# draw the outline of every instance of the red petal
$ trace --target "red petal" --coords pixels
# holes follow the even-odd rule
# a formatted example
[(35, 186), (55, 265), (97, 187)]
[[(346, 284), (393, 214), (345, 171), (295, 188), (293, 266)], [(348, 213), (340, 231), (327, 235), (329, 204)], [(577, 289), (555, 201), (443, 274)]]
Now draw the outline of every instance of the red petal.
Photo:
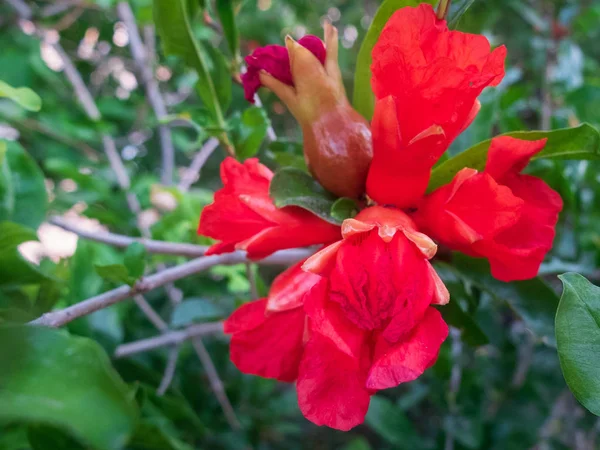
[(271, 314), (265, 317), (264, 313), (267, 300), (263, 299), (245, 305), (238, 309), (225, 323), (225, 331), (233, 334), (230, 346), (230, 355), (232, 361), (241, 372), (288, 382), (294, 381), (297, 377), (299, 364), (303, 349), (303, 337), (305, 322), (305, 315), (302, 308)]
[(366, 385), (368, 389), (385, 389), (394, 387), (402, 383), (412, 381), (419, 377), (423, 372), (434, 364), (437, 359), (440, 347), (448, 334), (448, 328), (441, 315), (435, 308), (429, 307), (423, 319), (417, 326), (412, 334), (405, 340), (392, 346), (384, 339), (379, 339), (376, 346), (374, 362), (369, 372)]
[(436, 190), (423, 201), (415, 217), (420, 227), (427, 230), (428, 234), (454, 249), (463, 250), (473, 243), (493, 236), (517, 223), (520, 217), (523, 201), (514, 195), (508, 187), (500, 185), (490, 176), (485, 173), (478, 173), (472, 169), (463, 169), (457, 174), (452, 182)]
[(547, 138), (535, 141), (527, 141), (507, 136), (501, 136), (493, 139), (488, 152), (485, 172), (492, 176), (498, 183), (503, 183), (504, 177), (519, 173), (526, 167), (532, 157), (543, 149), (547, 143)]
[(266, 310), (275, 312), (287, 310), (302, 306), (304, 300), (304, 296), (321, 278), (317, 275), (303, 271), (301, 267), (304, 262), (303, 260), (280, 274), (273, 282), (270, 290)]
[(365, 388), (365, 370), (361, 368), (358, 361), (342, 352), (327, 338), (315, 333), (308, 342), (301, 362), (297, 385), (298, 401), (300, 409), (307, 419), (318, 425), (323, 425), (340, 430), (347, 431), (362, 423), (367, 412), (370, 400), (370, 394)]
[[(291, 86), (293, 83), (288, 53), (286, 47), (278, 45), (270, 45), (256, 49), (251, 55), (244, 58), (248, 69), (242, 76), (242, 82), (244, 89), (245, 97), (247, 101), (254, 103), (254, 96), (260, 87), (261, 83), (259, 77), (260, 71), (264, 70), (279, 80)], [(307, 35), (298, 42), (309, 50), (324, 64), (326, 53), (325, 47), (322, 41), (316, 36)]]
[[(400, 207), (410, 207), (423, 195), (429, 182), (430, 170), (436, 160), (440, 155), (436, 143), (443, 141), (438, 135), (425, 138), (411, 145), (402, 134), (398, 120), (396, 99), (390, 96), (379, 100), (376, 104), (374, 116), (372, 121), (373, 157), (367, 180), (367, 194), (378, 203)], [(441, 151), (445, 150), (444, 146)]]
[(474, 246), (474, 251), (490, 260), (492, 275), (502, 281), (526, 280), (535, 277), (546, 254), (551, 248), (555, 233), (555, 228), (562, 205), (562, 201), (558, 193), (551, 189), (543, 180), (527, 175), (514, 175), (504, 179), (508, 186), (512, 189), (513, 193), (523, 199), (525, 203), (520, 220), (512, 227), (495, 236), (493, 240), (482, 242)]
[(378, 330), (386, 328), (385, 334), (390, 340), (395, 340), (408, 331), (420, 320), (433, 295), (433, 285), (430, 281), (426, 260), (415, 246), (401, 233), (397, 233), (390, 243), (386, 244), (378, 235), (377, 230), (372, 230), (354, 239), (346, 240), (339, 250), (335, 267), (329, 276), (330, 288), (328, 296), (331, 301), (340, 305), (345, 317), (357, 327), (366, 330)]
[[(401, 136), (405, 144), (432, 126), (440, 126), (444, 132), (444, 138), (433, 147), (430, 143), (420, 149), (424, 157), (437, 159), (455, 138), (473, 119), (477, 97), (485, 87), (498, 84), (504, 75), (504, 60), (507, 52), (503, 46), (491, 52), (489, 43), (485, 37), (448, 30), (445, 21), (437, 20), (432, 7), (426, 4), (422, 4), (415, 8), (406, 7), (399, 10), (390, 18), (373, 50), (372, 83), (376, 98), (381, 99), (390, 96), (396, 97), (397, 117)], [(381, 172), (386, 168), (382, 164)], [(404, 166), (397, 166), (398, 171)]]
[(329, 283), (326, 279), (322, 279), (305, 296), (304, 308), (307, 315), (311, 320), (311, 328), (313, 332), (318, 333), (326, 337), (342, 352), (353, 358), (359, 359), (363, 341), (367, 334), (352, 324), (346, 317), (344, 312), (337, 303), (331, 302), (329, 298)]

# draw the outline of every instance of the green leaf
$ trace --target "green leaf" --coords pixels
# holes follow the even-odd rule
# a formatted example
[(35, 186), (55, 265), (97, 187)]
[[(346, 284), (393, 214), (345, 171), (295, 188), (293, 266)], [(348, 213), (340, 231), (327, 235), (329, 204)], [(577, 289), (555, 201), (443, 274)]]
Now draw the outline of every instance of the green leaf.
[(554, 319), (559, 299), (555, 292), (543, 281), (539, 277), (529, 280), (506, 283), (497, 280), (491, 275), (487, 261), (468, 257), (456, 252), (453, 256), (453, 264), (460, 273), (461, 277), (498, 300), (505, 301), (524, 321), (527, 327), (543, 340), (547, 345), (555, 345), (554, 330)]
[(387, 441), (393, 444), (412, 449), (423, 447), (421, 440), (410, 421), (402, 411), (389, 400), (380, 396), (372, 396), (368, 412), (365, 418), (365, 423)]
[(297, 206), (312, 212), (319, 217), (331, 223), (339, 224), (339, 221), (330, 216), (330, 212), (336, 200), (334, 196), (326, 191), (308, 174), (298, 169), (290, 168), (284, 168), (276, 172), (270, 184), (270, 195), (273, 200), (276, 207), (281, 208), (287, 206)]
[(146, 249), (143, 244), (136, 242), (127, 247), (124, 257), (124, 264), (130, 276), (136, 279), (138, 279), (144, 275), (146, 264), (145, 258), (147, 253)]
[(466, 12), (473, 4), (476, 0), (464, 0), (453, 3), (451, 6), (451, 9), (447, 19), (449, 29), (455, 29), (458, 25), (461, 18)]
[(195, 69), (199, 78), (197, 86), (199, 94), (206, 106), (211, 112), (219, 127), (224, 128), (224, 120), (217, 90), (216, 83), (224, 80), (214, 80), (211, 76), (210, 71), (211, 65), (200, 43), (194, 35), (191, 20), (185, 0), (153, 0), (153, 15), (158, 34), (161, 38), (165, 54), (180, 56), (186, 64)]
[(14, 209), (14, 195), (11, 176), (9, 166), (6, 157), (6, 143), (1, 141), (0, 142), (0, 219), (8, 219), (12, 216)]
[(37, 240), (37, 236), (35, 232), (18, 224), (10, 222), (0, 222), (0, 268), (0, 286), (14, 286), (24, 284), (35, 284), (52, 279), (37, 267), (30, 263), (22, 257), (18, 250), (18, 246), (24, 242)]
[(0, 328), (0, 422), (8, 423), (17, 422), (48, 425), (63, 429), (82, 442), (100, 450), (120, 449), (124, 447), (135, 426), (137, 411), (130, 391), (111, 366), (108, 356), (100, 346), (90, 339), (71, 336), (64, 331), (41, 327), (6, 325)]
[(259, 150), (262, 143), (266, 137), (269, 124), (269, 120), (265, 112), (262, 108), (252, 107), (244, 111), (238, 124), (237, 123), (238, 133), (234, 141), (236, 150), (236, 156), (240, 159), (244, 159), (255, 156)]
[(594, 414), (600, 415), (600, 287), (594, 285), (582, 276), (575, 273), (567, 273), (559, 277), (563, 283), (564, 289), (556, 316), (556, 336), (558, 353), (561, 367), (564, 377), (570, 389), (579, 402)]
[(239, 38), (239, 34), (235, 19), (234, 0), (216, 0), (216, 9), (223, 29), (223, 33), (227, 41), (234, 63), (240, 60)]
[[(228, 63), (224, 55), (219, 49), (214, 47), (210, 41), (204, 41), (199, 48), (204, 55), (204, 59), (207, 61), (210, 78), (214, 80), (216, 93), (222, 112), (226, 112), (232, 102), (232, 84), (231, 71)], [(202, 95), (201, 91), (204, 87), (197, 83), (196, 87), (200, 95)]]
[[(568, 160), (600, 160), (600, 134), (594, 127), (588, 124), (583, 124), (578, 127), (547, 131), (512, 132), (501, 135), (530, 141), (545, 138), (549, 139), (544, 149), (531, 159), (536, 160), (542, 158)], [(492, 139), (479, 143), (436, 167), (432, 172), (428, 190), (430, 192), (451, 181), (456, 173), (466, 167), (482, 171), (485, 167), (488, 152)]]
[(407, 6), (415, 7), (422, 3), (435, 4), (438, 0), (428, 0), (424, 2), (417, 0), (386, 0), (381, 5), (376, 13), (369, 29), (363, 41), (358, 55), (354, 81), (353, 107), (368, 120), (371, 120), (374, 111), (375, 99), (371, 85), (371, 77), (372, 51), (385, 25), (389, 19), (397, 10)]
[(285, 139), (277, 139), (279, 140), (269, 143), (269, 156), (271, 156), (279, 166), (286, 167), (293, 167), (307, 173), (308, 170), (303, 153), (303, 146), (301, 142)]
[(7, 217), (0, 216), (0, 220), (9, 220), (32, 228), (36, 228), (42, 223), (45, 218), (48, 205), (48, 200), (43, 173), (33, 158), (16, 142), (9, 142), (6, 154), (6, 162), (10, 171), (11, 188), (13, 195), (13, 206), (11, 215)]
[(82, 446), (65, 432), (55, 428), (44, 425), (31, 425), (28, 430), (28, 440), (33, 450), (54, 450), (58, 449), (81, 450), (85, 450), (85, 447)]
[(40, 111), (42, 104), (42, 100), (34, 91), (26, 87), (15, 88), (0, 80), (0, 97), (9, 98), (27, 110), (32, 111)]
[(330, 214), (332, 218), (339, 222), (342, 222), (346, 219), (356, 216), (359, 210), (356, 201), (350, 198), (343, 197), (336, 200), (331, 207)]
[(138, 278), (131, 276), (126, 266), (122, 264), (113, 264), (109, 265), (96, 265), (94, 266), (98, 274), (104, 279), (111, 282), (118, 284), (127, 284), (131, 286), (134, 286)]
[(174, 327), (183, 327), (195, 322), (202, 322), (214, 320), (223, 317), (224, 311), (216, 306), (211, 301), (204, 299), (197, 298), (193, 299), (188, 299), (179, 304), (172, 313), (171, 324)]

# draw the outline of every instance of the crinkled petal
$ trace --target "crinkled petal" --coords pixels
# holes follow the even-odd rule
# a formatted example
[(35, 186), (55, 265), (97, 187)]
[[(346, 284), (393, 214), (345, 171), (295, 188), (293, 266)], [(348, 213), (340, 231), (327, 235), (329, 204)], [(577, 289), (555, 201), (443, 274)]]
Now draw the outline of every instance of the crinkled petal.
[(410, 336), (397, 344), (390, 345), (388, 341), (382, 338), (378, 340), (375, 350), (374, 361), (368, 375), (366, 383), (367, 388), (377, 390), (391, 388), (403, 383), (415, 380), (427, 369), (433, 365), (437, 359), (440, 347), (448, 334), (448, 327), (442, 318), (440, 312), (429, 306), (422, 320), (416, 327)]
[(488, 152), (485, 173), (489, 174), (497, 181), (503, 184), (504, 178), (512, 174), (516, 174), (522, 171), (527, 165), (532, 157), (543, 149), (547, 143), (547, 138), (534, 141), (528, 141), (506, 136), (501, 136), (493, 139)]
[(317, 275), (302, 270), (303, 260), (280, 274), (273, 282), (270, 289), (267, 306), (267, 311), (277, 312), (296, 308), (302, 306), (304, 302), (304, 296), (321, 278)]
[(327, 279), (323, 278), (305, 295), (304, 302), (304, 308), (307, 315), (311, 321), (311, 328), (313, 332), (318, 333), (326, 337), (342, 352), (355, 359), (359, 359), (363, 341), (367, 335), (362, 329), (358, 328), (347, 319), (345, 313), (338, 303), (330, 301), (329, 296), (329, 283)]
[(525, 202), (520, 220), (512, 227), (502, 232), (493, 239), (476, 244), (473, 248), (476, 253), (489, 259), (493, 276), (502, 281), (509, 281), (530, 279), (536, 276), (547, 252), (551, 249), (555, 234), (555, 228), (559, 214), (562, 209), (562, 201), (558, 193), (553, 190), (542, 180), (532, 176), (524, 175), (505, 176), (505, 181), (512, 191)]
[(300, 368), (297, 384), (298, 401), (300, 409), (306, 418), (317, 425), (323, 425), (340, 430), (347, 431), (362, 423), (367, 412), (370, 400), (370, 394), (365, 387), (365, 381), (366, 371), (361, 367), (360, 362), (339, 350), (327, 337), (314, 333), (306, 345)]
[(452, 182), (438, 189), (424, 199), (419, 208), (415, 218), (420, 227), (426, 230), (427, 234), (456, 250), (464, 250), (473, 243), (484, 239), (488, 239), (516, 224), (520, 217), (524, 201), (513, 194), (510, 188), (500, 185), (490, 176), (486, 173), (479, 173), (475, 170), (466, 168), (460, 171), (455, 177)]
[(302, 308), (298, 308), (282, 312), (272, 313), (265, 315), (265, 309), (268, 299), (263, 299), (241, 306), (225, 323), (225, 332), (232, 333), (230, 348), (230, 356), (232, 361), (240, 371), (246, 373), (287, 382), (293, 382), (297, 377), (299, 364), (303, 349), (303, 338), (305, 323), (305, 314)]
[[(406, 154), (419, 155), (431, 167), (456, 137), (474, 118), (477, 111), (477, 98), (485, 87), (497, 85), (504, 76), (504, 64), (506, 50), (503, 46), (492, 51), (485, 36), (468, 34), (456, 31), (449, 31), (444, 20), (437, 20), (432, 5), (422, 4), (415, 8), (408, 7), (399, 9), (389, 20), (373, 50), (372, 84), (376, 99), (383, 99), (390, 96), (395, 97), (397, 122), (404, 150), (412, 147)], [(443, 131), (438, 138), (415, 147), (410, 145), (416, 137), (428, 134), (438, 127)], [(375, 166), (379, 172), (384, 173), (384, 163)], [(419, 187), (428, 180), (422, 181), (424, 175), (419, 173)], [(377, 163), (377, 147), (373, 162)], [(418, 156), (413, 156), (412, 160), (419, 161)], [(395, 170), (402, 170), (403, 166), (397, 166)]]

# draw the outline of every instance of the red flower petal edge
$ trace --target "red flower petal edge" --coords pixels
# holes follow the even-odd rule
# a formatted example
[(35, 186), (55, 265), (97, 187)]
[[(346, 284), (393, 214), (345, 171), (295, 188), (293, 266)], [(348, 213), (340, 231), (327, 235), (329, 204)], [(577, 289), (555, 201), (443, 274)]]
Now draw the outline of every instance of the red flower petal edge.
[(408, 7), (400, 9), (390, 18), (373, 50), (372, 85), (378, 102), (373, 122), (374, 156), (369, 175), (367, 189), (369, 196), (381, 204), (392, 204), (399, 207), (412, 207), (425, 191), (429, 178), (431, 168), (451, 143), (474, 119), (479, 109), (478, 96), (485, 87), (498, 85), (504, 75), (505, 47), (500, 47), (491, 51), (489, 41), (483, 36), (448, 30), (446, 21), (437, 19), (431, 5), (422, 4), (415, 8)]
[(206, 255), (230, 252), (236, 249), (246, 250), (251, 258), (258, 259), (263, 258), (276, 251), (283, 249), (330, 243), (340, 238), (340, 228), (323, 220), (306, 210), (296, 207), (276, 208), (269, 196), (269, 185), (273, 175), (269, 169), (253, 158), (241, 163), (230, 157), (221, 164), (221, 177), (224, 187), (215, 193), (214, 203), (204, 208), (201, 215), (198, 233), (222, 241), (210, 247)]
[(562, 205), (561, 197), (541, 179), (520, 173), (534, 155), (544, 148), (547, 140), (527, 141), (504, 136), (493, 139), (489, 149), (486, 167), (482, 174), (472, 169), (464, 169), (456, 175), (451, 183), (438, 189), (424, 199), (415, 217), (420, 226), (432, 236), (452, 248), (476, 257), (483, 257), (489, 260), (493, 276), (502, 281), (524, 280), (535, 277), (546, 254), (551, 248), (555, 233), (555, 228)]

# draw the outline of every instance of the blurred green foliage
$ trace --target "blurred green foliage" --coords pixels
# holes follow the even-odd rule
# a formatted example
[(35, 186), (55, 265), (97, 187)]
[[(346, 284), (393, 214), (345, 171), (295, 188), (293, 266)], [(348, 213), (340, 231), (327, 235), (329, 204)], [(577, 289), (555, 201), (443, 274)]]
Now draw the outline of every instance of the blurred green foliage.
[[(504, 44), (508, 47), (507, 75), (499, 88), (485, 90), (478, 119), (454, 142), (449, 155), (481, 162), (477, 144), (499, 134), (526, 130), (575, 128), (551, 134), (559, 139), (551, 150), (580, 152), (571, 160), (540, 158), (527, 169), (559, 191), (565, 203), (554, 246), (537, 279), (508, 285), (491, 279), (485, 266), (464, 257), (436, 266), (450, 289), (454, 304), (443, 315), (456, 328), (442, 348), (438, 363), (419, 380), (374, 396), (365, 424), (347, 433), (317, 427), (301, 418), (293, 386), (241, 374), (229, 361), (226, 337), (218, 336), (203, 339), (243, 429), (230, 428), (209, 383), (209, 376), (189, 342), (181, 347), (172, 384), (164, 395), (157, 394), (170, 353), (167, 347), (126, 358), (108, 358), (119, 345), (160, 334), (133, 302), (123, 302), (67, 324), (66, 331), (42, 330), (20, 325), (56, 307), (67, 307), (167, 265), (183, 262), (183, 258), (144, 254), (137, 246), (122, 250), (80, 239), (74, 254), (60, 257), (47, 241), (64, 243), (67, 235), (51, 235), (46, 220), (52, 215), (84, 215), (121, 234), (138, 237), (146, 227), (154, 239), (201, 244), (210, 243), (196, 234), (198, 215), (220, 185), (218, 166), (232, 146), (240, 159), (258, 155), (269, 167), (294, 166), (294, 178), (306, 188), (299, 127), (274, 95), (261, 90), (262, 105), (248, 105), (237, 82), (242, 57), (260, 45), (283, 42), (284, 35), (321, 34), (321, 22), (328, 17), (341, 31), (340, 63), (348, 92), (369, 95), (360, 89), (367, 75), (358, 52), (381, 1), (219, 0), (136, 0), (131, 3), (148, 50), (147, 57), (167, 105), (169, 117), (158, 120), (146, 96), (143, 80), (127, 46), (131, 37), (117, 15), (115, 0), (27, 1), (32, 18), (12, 7), (13, 1), (0, 4), (0, 322), (0, 449), (238, 449), (544, 449), (599, 448), (599, 420), (578, 404), (568, 390), (560, 365), (579, 400), (597, 414), (598, 392), (592, 381), (584, 386), (576, 379), (584, 350), (560, 346), (580, 326), (598, 342), (599, 299), (585, 311), (573, 307), (580, 292), (597, 292), (580, 279), (564, 278), (570, 284), (559, 308), (571, 314), (557, 321), (560, 364), (554, 337), (554, 319), (561, 287), (555, 275), (568, 271), (581, 273), (596, 285), (600, 282), (600, 163), (580, 154), (598, 152), (597, 129), (600, 124), (600, 3), (584, 0), (455, 0), (450, 17), (459, 30), (485, 34), (494, 46)], [(261, 296), (281, 268), (240, 266), (220, 267), (176, 282), (182, 301), (174, 307), (162, 287), (144, 296), (173, 329), (222, 319), (252, 296), (248, 274), (254, 274)], [(210, 136), (220, 140), (190, 190), (160, 186), (161, 148), (157, 125), (171, 121), (178, 180)], [(111, 135), (131, 180), (130, 192), (139, 198), (141, 214), (129, 213), (128, 198), (103, 153), (102, 135)], [(96, 102), (101, 118), (89, 118), (67, 77), (55, 43), (60, 43)], [(323, 214), (338, 220), (352, 214), (353, 205), (328, 199)], [(43, 247), (38, 265), (25, 260), (17, 248), (39, 238)], [(435, 169), (441, 174), (454, 165), (451, 159)], [(585, 377), (599, 379), (597, 363)], [(585, 340), (589, 354), (600, 350)], [(275, 131), (276, 142), (268, 142), (269, 132)], [(162, 37), (156, 46), (155, 31)]]

